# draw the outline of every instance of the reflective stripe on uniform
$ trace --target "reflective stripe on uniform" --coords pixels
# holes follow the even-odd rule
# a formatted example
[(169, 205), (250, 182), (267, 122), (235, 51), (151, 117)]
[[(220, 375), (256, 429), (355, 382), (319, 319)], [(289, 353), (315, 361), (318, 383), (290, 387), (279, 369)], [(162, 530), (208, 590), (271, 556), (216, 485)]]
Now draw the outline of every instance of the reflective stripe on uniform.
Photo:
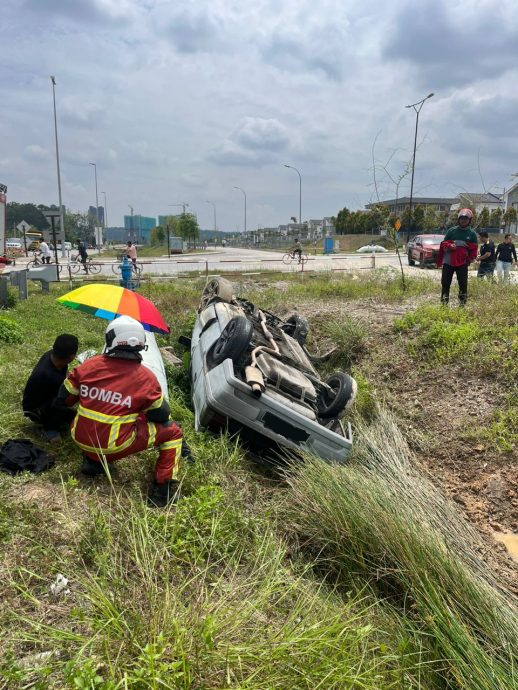
[(161, 451), (170, 450), (174, 449), (178, 451), (178, 454), (180, 454), (182, 446), (182, 438), (164, 442), (159, 444), (159, 448)]
[(68, 378), (64, 380), (64, 385), (67, 391), (72, 395), (79, 395), (79, 389), (75, 388), (70, 380)]
[(148, 429), (148, 448), (150, 448), (154, 446), (154, 444), (156, 436), (156, 426), (153, 422), (149, 422), (147, 423)]
[(92, 410), (79, 404), (77, 414), (91, 420), (109, 424), (119, 424), (132, 423), (136, 421), (138, 417), (138, 413), (134, 413), (126, 415), (109, 415), (96, 411)]
[(160, 408), (163, 405), (164, 397), (162, 396), (156, 400), (148, 407), (144, 410), (143, 411), (145, 412), (156, 409)]
[[(136, 431), (133, 431), (127, 439), (121, 445), (117, 445), (117, 440), (119, 436), (120, 430), (122, 424), (134, 424), (140, 416), (136, 413), (125, 415), (109, 415), (89, 409), (79, 404), (77, 413), (72, 426), (71, 433), (74, 440), (82, 449), (94, 452), (100, 451), (106, 454), (117, 453), (124, 450), (132, 444), (136, 436)], [(79, 442), (76, 437), (76, 429), (78, 421), (82, 417), (85, 419), (108, 425), (110, 427), (107, 447), (96, 446), (92, 446)]]
[(131, 445), (132, 445), (136, 437), (136, 432), (132, 432), (129, 438), (121, 445), (109, 448), (102, 448), (99, 446), (91, 446), (80, 442), (73, 436), (75, 443), (83, 450), (88, 451), (99, 454), (100, 453), (107, 455), (123, 451)]

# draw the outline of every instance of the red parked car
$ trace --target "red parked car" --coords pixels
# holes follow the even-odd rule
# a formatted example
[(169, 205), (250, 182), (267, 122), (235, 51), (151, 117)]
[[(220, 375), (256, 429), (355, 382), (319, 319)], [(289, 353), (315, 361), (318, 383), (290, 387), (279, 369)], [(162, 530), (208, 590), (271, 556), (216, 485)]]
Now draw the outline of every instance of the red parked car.
[(439, 251), (440, 243), (444, 240), (444, 235), (440, 234), (425, 234), (414, 237), (408, 244), (407, 248), (408, 264), (413, 267), (417, 261), (422, 268), (428, 264), (436, 264)]

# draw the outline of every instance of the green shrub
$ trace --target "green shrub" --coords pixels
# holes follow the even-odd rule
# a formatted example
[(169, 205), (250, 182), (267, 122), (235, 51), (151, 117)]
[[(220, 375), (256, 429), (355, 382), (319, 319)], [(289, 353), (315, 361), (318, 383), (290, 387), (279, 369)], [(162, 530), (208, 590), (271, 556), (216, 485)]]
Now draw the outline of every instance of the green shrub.
[(7, 317), (0, 316), (0, 341), (8, 343), (19, 343), (23, 342), (23, 332), (20, 326), (13, 320)]

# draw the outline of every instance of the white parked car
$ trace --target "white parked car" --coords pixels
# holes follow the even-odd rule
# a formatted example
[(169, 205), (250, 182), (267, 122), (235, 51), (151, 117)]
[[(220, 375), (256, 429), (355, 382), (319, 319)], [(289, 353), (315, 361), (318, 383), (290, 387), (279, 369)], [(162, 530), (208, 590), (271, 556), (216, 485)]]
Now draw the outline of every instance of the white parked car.
[(365, 245), (356, 250), (356, 253), (387, 253), (388, 251), (386, 248), (380, 245)]
[(309, 452), (326, 460), (343, 462), (353, 445), (350, 424), (344, 424), (342, 418), (356, 397), (356, 381), (346, 373), (338, 372), (323, 380), (313, 366), (312, 358), (304, 346), (308, 330), (307, 320), (296, 314), (285, 321), (244, 299), (234, 297), (232, 284), (220, 277), (208, 282), (203, 292), (191, 339), (181, 338), (182, 343), (191, 349), (190, 377), (196, 428), (205, 427), (216, 432), (227, 429), (261, 448), (277, 447)]

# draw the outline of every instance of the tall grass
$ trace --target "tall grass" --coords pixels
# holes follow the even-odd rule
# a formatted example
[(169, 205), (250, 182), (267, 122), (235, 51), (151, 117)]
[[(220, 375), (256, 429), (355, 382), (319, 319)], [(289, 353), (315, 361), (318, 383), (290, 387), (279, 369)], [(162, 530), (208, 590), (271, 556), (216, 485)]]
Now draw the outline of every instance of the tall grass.
[(333, 467), (314, 460), (298, 466), (288, 480), (291, 490), (286, 499), (289, 525), (310, 552), (318, 554), (322, 564), (344, 582), (348, 581), (352, 573), (368, 577), (373, 588), (400, 608), (405, 622), (422, 636), (423, 645), (434, 659), (442, 660), (442, 670), (437, 672), (450, 687), (466, 690), (507, 690), (518, 687), (518, 672), (515, 666), (518, 655), (518, 623), (516, 599), (501, 584), (487, 566), (481, 553), (481, 541), (450, 504), (417, 469), (402, 437), (391, 419), (381, 412), (373, 428), (359, 428), (355, 460), (350, 466)]
[[(18, 610), (9, 615), (16, 645), (28, 655), (20, 664), (12, 652), (0, 670), (6, 688), (16, 681), (22, 688), (39, 681), (44, 688), (157, 689), (240, 688), (250, 690), (364, 689), (431, 688), (425, 681), (429, 674), (411, 637), (390, 613), (382, 611), (373, 597), (351, 592), (346, 602), (312, 576), (310, 565), (291, 566), (284, 543), (276, 538), (267, 522), (249, 518), (236, 498), (216, 485), (204, 485), (178, 505), (177, 509), (158, 513), (146, 508), (138, 495), (132, 501), (115, 493), (103, 507), (91, 500), (84, 522), (72, 529), (66, 554), (53, 553), (53, 567), (63, 569), (71, 580), (72, 594), (64, 602), (48, 602), (41, 576), (27, 570), (11, 570), (10, 580), (22, 597)], [(41, 651), (51, 652), (42, 665), (34, 654)]]

